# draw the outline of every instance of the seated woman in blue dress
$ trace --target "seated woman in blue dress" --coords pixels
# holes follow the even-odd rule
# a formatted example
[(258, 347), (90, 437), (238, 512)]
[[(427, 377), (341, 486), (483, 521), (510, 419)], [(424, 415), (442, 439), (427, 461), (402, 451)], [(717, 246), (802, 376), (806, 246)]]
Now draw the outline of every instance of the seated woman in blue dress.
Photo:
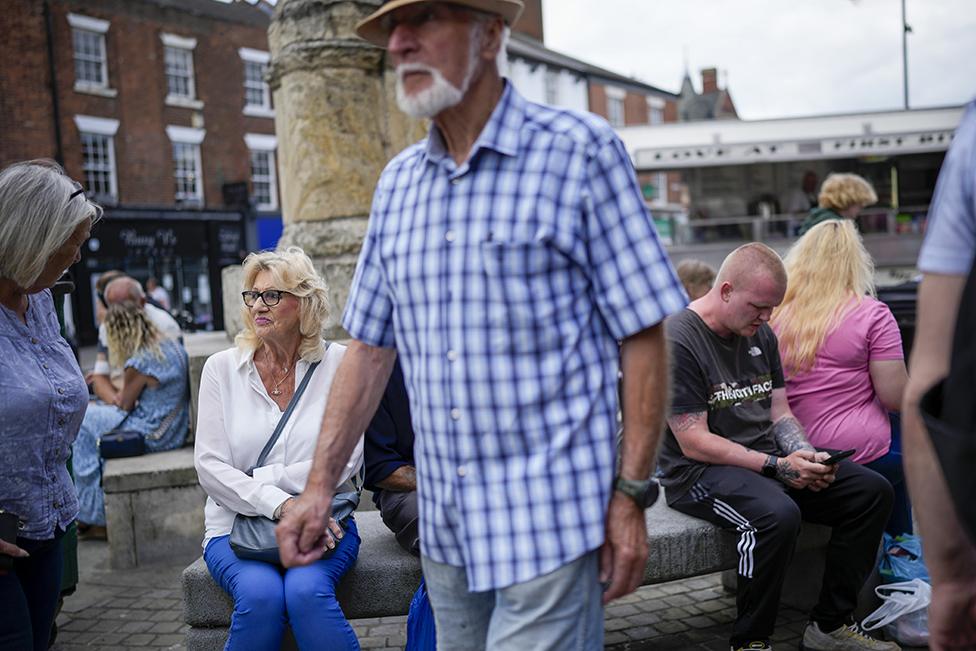
[(148, 453), (179, 448), (184, 442), (188, 427), (189, 410), (187, 386), (189, 361), (181, 343), (164, 338), (140, 306), (130, 303), (112, 305), (105, 317), (110, 361), (113, 366), (124, 368), (122, 389), (115, 394), (111, 404), (91, 404), (86, 413), (78, 436), (73, 446), (73, 469), (79, 501), (79, 530), (82, 537), (97, 538), (105, 536), (105, 518), (104, 495), (101, 486), (102, 463), (98, 447), (100, 438), (124, 422), (124, 429), (142, 432), (145, 436), (145, 446)]

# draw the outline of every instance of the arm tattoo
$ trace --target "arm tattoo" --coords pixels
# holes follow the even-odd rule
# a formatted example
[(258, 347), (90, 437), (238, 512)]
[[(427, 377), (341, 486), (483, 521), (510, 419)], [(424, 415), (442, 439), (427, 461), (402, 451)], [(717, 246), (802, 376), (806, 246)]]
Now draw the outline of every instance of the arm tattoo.
[(772, 431), (773, 437), (781, 453), (786, 456), (798, 450), (806, 450), (815, 451), (815, 448), (810, 444), (805, 435), (803, 428), (797, 420), (791, 416), (779, 419), (772, 425)]
[(679, 434), (685, 432), (707, 418), (706, 412), (697, 412), (693, 413), (685, 413), (672, 416), (667, 419), (668, 424), (674, 434)]

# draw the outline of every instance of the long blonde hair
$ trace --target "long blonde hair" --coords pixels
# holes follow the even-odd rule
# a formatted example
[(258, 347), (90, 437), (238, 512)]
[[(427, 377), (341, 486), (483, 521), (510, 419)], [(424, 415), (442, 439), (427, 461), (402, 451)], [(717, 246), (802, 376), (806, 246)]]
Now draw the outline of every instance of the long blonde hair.
[(140, 305), (130, 302), (111, 305), (106, 313), (104, 322), (106, 327), (107, 343), (110, 363), (113, 367), (122, 368), (127, 360), (144, 348), (159, 359), (164, 358), (160, 346), (161, 334)]
[(827, 335), (839, 324), (843, 317), (867, 295), (875, 296), (873, 260), (865, 248), (853, 220), (828, 220), (813, 227), (793, 245), (785, 259), (788, 280), (787, 289), (783, 302), (773, 311), (771, 324), (777, 334), (785, 372), (790, 376), (810, 370)]
[[(250, 290), (256, 277), (262, 271), (269, 271), (276, 289), (286, 291), (299, 298), (300, 304), (299, 328), (302, 339), (299, 349), (299, 356), (308, 363), (321, 360), (324, 353), (322, 338), (323, 327), (329, 312), (328, 289), (325, 282), (315, 269), (311, 260), (300, 247), (289, 247), (283, 250), (254, 253), (248, 255), (243, 264), (243, 289)], [(236, 345), (243, 349), (255, 351), (263, 344), (255, 331), (251, 309), (242, 305), (243, 329), (235, 338)]]

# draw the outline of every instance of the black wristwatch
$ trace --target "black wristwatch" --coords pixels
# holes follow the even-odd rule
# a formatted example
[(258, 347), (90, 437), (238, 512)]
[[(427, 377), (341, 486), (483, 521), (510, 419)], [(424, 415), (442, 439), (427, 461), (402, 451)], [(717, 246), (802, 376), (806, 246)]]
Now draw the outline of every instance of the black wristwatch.
[(614, 481), (614, 489), (621, 492), (634, 500), (641, 509), (646, 509), (651, 507), (657, 499), (659, 494), (659, 486), (656, 480), (650, 479), (642, 481), (636, 480), (630, 480), (617, 476)]
[(778, 457), (769, 454), (761, 470), (761, 473), (764, 477), (775, 478), (777, 473), (777, 467)]

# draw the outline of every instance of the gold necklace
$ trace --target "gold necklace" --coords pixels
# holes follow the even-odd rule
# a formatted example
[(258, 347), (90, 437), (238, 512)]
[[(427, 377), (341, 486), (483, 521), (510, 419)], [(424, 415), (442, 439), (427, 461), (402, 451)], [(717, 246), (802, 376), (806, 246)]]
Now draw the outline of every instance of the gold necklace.
[(271, 390), (271, 395), (278, 396), (282, 395), (282, 392), (279, 388), (280, 384), (289, 376), (291, 371), (295, 367), (284, 367), (285, 375), (276, 382), (272, 376), (272, 380), (276, 383), (272, 391)]

